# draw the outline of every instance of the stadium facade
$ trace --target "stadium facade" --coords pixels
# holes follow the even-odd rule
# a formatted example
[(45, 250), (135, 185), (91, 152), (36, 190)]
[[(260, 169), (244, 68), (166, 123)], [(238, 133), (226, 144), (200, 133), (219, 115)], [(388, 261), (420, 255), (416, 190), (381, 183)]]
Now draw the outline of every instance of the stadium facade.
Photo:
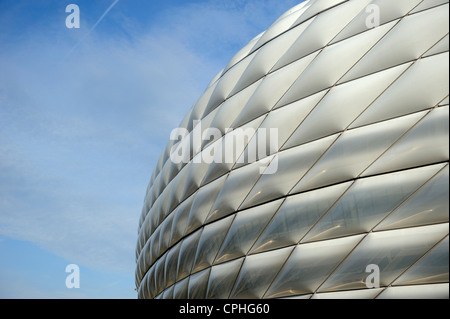
[[(184, 138), (170, 140), (155, 169), (148, 187), (139, 224), (139, 233), (136, 251), (136, 286), (140, 298), (448, 298), (449, 224), (449, 1), (429, 0), (311, 0), (301, 3), (284, 14), (266, 31), (249, 42), (212, 81), (179, 126), (185, 130)], [(203, 155), (220, 150), (229, 152), (226, 141), (241, 137), (245, 144), (233, 146), (233, 161), (205, 161)], [(276, 146), (257, 154), (249, 146), (265, 140), (258, 129), (276, 129)], [(182, 161), (174, 161), (172, 156), (182, 145), (189, 150)], [(196, 143), (192, 141), (199, 132), (210, 137)], [(214, 128), (220, 135), (206, 135), (207, 128)]]

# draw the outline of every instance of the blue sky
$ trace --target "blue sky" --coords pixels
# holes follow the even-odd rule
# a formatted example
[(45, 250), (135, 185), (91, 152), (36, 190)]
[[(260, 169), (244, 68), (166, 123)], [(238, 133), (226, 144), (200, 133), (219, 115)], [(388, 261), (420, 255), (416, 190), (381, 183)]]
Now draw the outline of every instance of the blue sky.
[[(176, 127), (212, 79), (245, 44), (268, 27), (283, 13), (300, 2), (288, 0), (201, 0), (191, 1), (169, 0), (120, 0), (93, 30), (88, 33), (114, 0), (0, 0), (0, 129), (0, 298), (136, 298), (134, 287), (134, 256), (138, 222), (147, 185), (160, 154), (165, 147), (171, 130)], [(65, 266), (74, 263), (80, 266), (80, 289), (66, 289)], [(81, 22), (80, 29), (66, 29), (66, 6), (72, 3), (79, 5)]]

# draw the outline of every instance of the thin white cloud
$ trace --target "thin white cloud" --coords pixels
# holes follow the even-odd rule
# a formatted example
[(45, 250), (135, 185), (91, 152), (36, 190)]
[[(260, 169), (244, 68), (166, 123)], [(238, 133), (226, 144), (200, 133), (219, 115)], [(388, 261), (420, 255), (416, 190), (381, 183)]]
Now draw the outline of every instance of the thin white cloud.
[(176, 126), (208, 83), (210, 75), (214, 73), (213, 63), (200, 58), (198, 54), (185, 46), (176, 34), (158, 34), (150, 30), (128, 45), (114, 39), (103, 39), (93, 34), (92, 39), (83, 43), (83, 52), (72, 56), (70, 62), (55, 64), (48, 58), (66, 50), (64, 46), (52, 44), (50, 39), (42, 38), (40, 50), (33, 53), (34, 58), (29, 60), (27, 43), (20, 48), (19, 54), (6, 56), (0, 60), (0, 67), (9, 81), (1, 81), (5, 86), (5, 102), (0, 110), (1, 118), (0, 138), (2, 151), (0, 155), (0, 175), (6, 175), (0, 187), (0, 233), (9, 237), (34, 242), (68, 260), (97, 269), (133, 273), (137, 226), (146, 185), (171, 129)]

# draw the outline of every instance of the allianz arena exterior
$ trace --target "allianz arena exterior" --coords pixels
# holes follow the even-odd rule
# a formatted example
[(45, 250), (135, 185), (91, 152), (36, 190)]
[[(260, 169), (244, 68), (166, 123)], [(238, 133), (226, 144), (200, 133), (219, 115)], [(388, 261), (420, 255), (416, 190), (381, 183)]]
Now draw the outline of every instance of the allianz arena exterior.
[[(136, 286), (140, 298), (449, 298), (449, 188), (449, 8), (448, 1), (432, 0), (309, 0), (289, 10), (268, 29), (245, 46), (213, 80), (179, 126), (190, 133), (180, 141), (171, 140), (160, 158), (147, 190), (139, 226), (139, 234), (136, 252)], [(227, 139), (242, 133), (228, 132), (225, 128), (277, 128), (277, 148), (251, 161), (237, 161), (240, 156), (250, 155), (247, 147), (237, 150), (233, 162), (205, 162), (198, 159), (213, 146), (221, 147)], [(218, 128), (223, 135), (197, 145), (188, 143), (197, 129)], [(185, 162), (175, 163), (170, 155), (184, 143), (189, 147), (190, 155)], [(368, 277), (377, 274), (366, 271), (371, 267), (379, 268), (378, 284), (368, 287)], [(275, 164), (277, 168), (274, 174), (260, 174)], [(246, 142), (260, 138), (257, 133), (247, 137)]]

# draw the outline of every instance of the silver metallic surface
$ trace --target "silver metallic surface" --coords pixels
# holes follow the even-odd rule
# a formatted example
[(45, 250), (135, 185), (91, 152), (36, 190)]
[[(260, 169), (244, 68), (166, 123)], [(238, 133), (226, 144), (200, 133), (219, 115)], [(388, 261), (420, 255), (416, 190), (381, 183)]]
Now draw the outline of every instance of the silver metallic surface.
[[(190, 138), (170, 142), (158, 161), (147, 190), (139, 225), (136, 253), (136, 286), (140, 298), (448, 298), (449, 142), (449, 40), (449, 1), (435, 0), (308, 0), (289, 10), (266, 31), (249, 42), (213, 80), (180, 125), (194, 135), (211, 127), (221, 132), (213, 140), (191, 146), (187, 163), (174, 163), (170, 157), (171, 147), (182, 147)], [(227, 132), (226, 128), (278, 128), (278, 150), (249, 162), (238, 162), (238, 158), (248, 158), (249, 148), (243, 144), (230, 163), (205, 163), (197, 160), (216, 146), (225, 146), (239, 132)], [(380, 268), (379, 288), (367, 288), (367, 265), (376, 265)], [(380, 26), (367, 27), (368, 5), (375, 5), (380, 11)], [(275, 157), (278, 161), (277, 173), (264, 175), (259, 172), (272, 168)]]

